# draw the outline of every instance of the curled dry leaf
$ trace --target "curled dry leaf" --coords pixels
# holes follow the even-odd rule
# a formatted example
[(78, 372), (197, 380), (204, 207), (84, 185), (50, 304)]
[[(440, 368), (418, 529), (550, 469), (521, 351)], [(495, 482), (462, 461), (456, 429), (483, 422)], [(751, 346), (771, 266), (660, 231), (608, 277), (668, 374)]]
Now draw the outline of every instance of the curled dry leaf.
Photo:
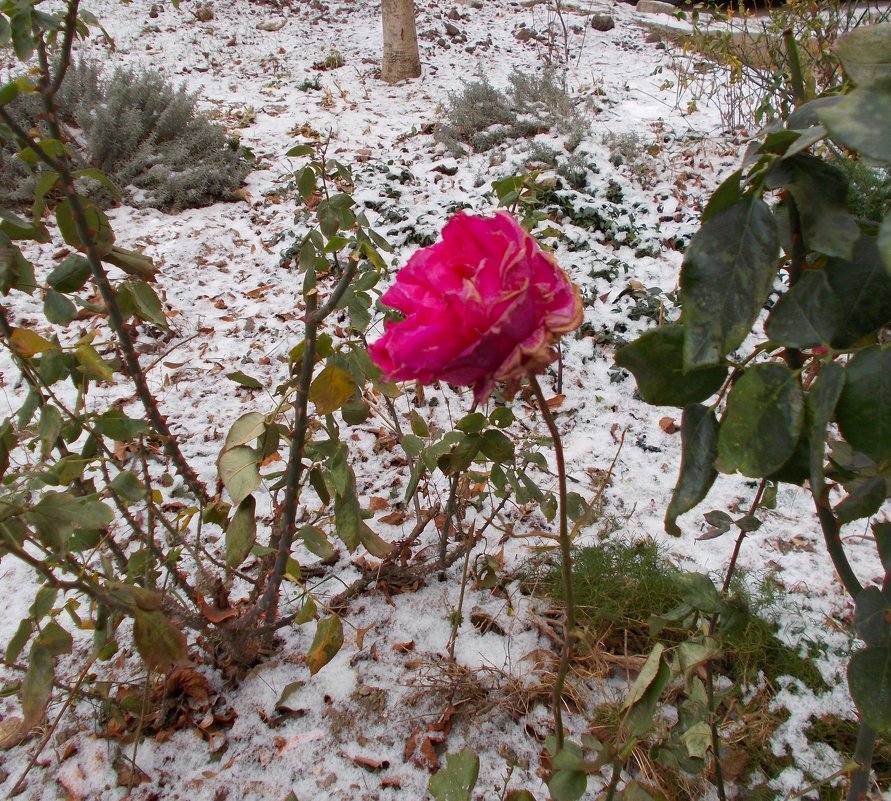
[(22, 724), (22, 719), (18, 717), (8, 717), (0, 722), (0, 750), (7, 750), (21, 743), (25, 736), (26, 732)]
[(666, 416), (659, 419), (659, 427), (667, 434), (676, 434), (680, 429), (673, 417)]

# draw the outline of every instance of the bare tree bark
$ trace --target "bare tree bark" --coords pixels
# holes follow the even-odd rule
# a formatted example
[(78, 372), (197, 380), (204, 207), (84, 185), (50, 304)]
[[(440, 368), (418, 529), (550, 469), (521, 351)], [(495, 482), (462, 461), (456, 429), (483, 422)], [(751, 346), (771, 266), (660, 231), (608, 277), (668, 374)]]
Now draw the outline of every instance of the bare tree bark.
[(381, 79), (388, 83), (395, 83), (403, 79), (416, 78), (421, 75), (421, 69), (415, 21), (415, 10), (413, 0), (382, 0), (383, 48), (383, 57)]

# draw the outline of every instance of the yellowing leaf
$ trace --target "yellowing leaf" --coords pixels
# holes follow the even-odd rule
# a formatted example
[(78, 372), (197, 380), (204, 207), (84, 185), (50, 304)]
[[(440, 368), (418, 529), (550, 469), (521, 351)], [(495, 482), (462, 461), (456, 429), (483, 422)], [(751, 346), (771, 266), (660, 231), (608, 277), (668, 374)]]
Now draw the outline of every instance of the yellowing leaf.
[(309, 392), (309, 399), (315, 404), (317, 413), (323, 415), (332, 413), (341, 407), (356, 391), (355, 381), (350, 373), (338, 367), (332, 365), (325, 368), (312, 382)]
[(258, 454), (255, 449), (241, 445), (223, 451), (218, 459), (217, 465), (220, 478), (235, 504), (239, 504), (259, 486), (261, 479), (258, 468)]
[(306, 656), (306, 664), (313, 676), (323, 667), (338, 653), (343, 644), (343, 632), (341, 620), (338, 616), (334, 615), (319, 621), (312, 644)]
[(239, 505), (226, 529), (225, 538), (225, 559), (227, 567), (234, 568), (239, 566), (247, 557), (256, 540), (257, 527), (255, 514), (256, 502), (252, 495), (248, 495)]
[(133, 639), (139, 654), (150, 668), (163, 672), (169, 671), (173, 666), (184, 661), (186, 654), (186, 639), (182, 632), (171, 623), (162, 611), (147, 611), (137, 608), (134, 611)]
[(17, 354), (25, 358), (29, 358), (37, 354), (58, 348), (58, 346), (31, 330), (22, 328), (14, 328), (10, 340), (10, 344)]

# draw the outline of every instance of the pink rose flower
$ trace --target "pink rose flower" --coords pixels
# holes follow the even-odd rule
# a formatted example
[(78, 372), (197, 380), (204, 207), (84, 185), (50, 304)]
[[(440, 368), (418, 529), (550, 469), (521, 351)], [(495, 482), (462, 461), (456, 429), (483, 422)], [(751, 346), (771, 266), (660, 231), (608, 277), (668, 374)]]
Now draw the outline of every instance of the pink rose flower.
[(497, 382), (506, 382), (511, 393), (526, 374), (541, 371), (558, 356), (554, 347), (561, 335), (577, 328), (583, 320), (581, 294), (551, 256), (545, 252), (508, 212), (500, 211), (493, 217), (477, 217), (458, 212), (443, 228), (441, 242), (416, 252), (397, 276), (395, 284), (382, 296), (382, 302), (405, 314), (405, 320), (385, 324), (385, 334), (369, 347), (370, 356), (389, 381), (416, 380), (424, 384), (442, 380), (450, 384), (473, 386), (476, 400), (485, 402)]

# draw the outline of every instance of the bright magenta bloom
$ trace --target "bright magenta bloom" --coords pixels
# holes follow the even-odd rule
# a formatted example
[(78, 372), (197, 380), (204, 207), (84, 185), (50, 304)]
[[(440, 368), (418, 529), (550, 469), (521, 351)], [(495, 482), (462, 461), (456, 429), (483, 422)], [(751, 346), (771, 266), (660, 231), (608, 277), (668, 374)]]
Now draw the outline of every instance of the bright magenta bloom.
[(493, 217), (479, 217), (458, 213), (445, 225), (440, 242), (416, 252), (398, 274), (395, 284), (382, 296), (382, 302), (405, 314), (405, 320), (386, 324), (384, 336), (369, 347), (370, 356), (389, 380), (416, 380), (425, 384), (440, 380), (452, 384), (473, 386), (476, 400), (487, 400), (496, 382), (507, 382), (511, 391), (527, 373), (540, 371), (557, 357), (554, 346), (561, 335), (577, 328), (582, 323), (582, 305), (579, 291), (550, 255), (546, 254), (509, 213), (501, 211)]

